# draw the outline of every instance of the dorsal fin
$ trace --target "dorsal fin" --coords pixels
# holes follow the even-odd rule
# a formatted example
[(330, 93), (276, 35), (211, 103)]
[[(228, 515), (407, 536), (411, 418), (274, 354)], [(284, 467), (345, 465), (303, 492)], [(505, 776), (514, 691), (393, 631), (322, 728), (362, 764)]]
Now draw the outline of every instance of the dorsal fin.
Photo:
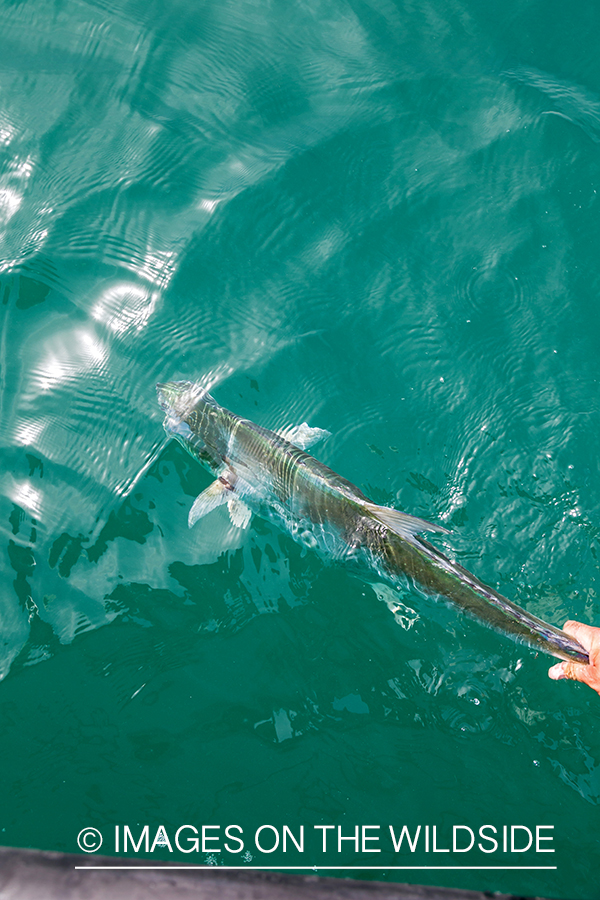
[(408, 540), (413, 539), (418, 533), (426, 531), (450, 534), (449, 530), (442, 526), (432, 523), (420, 518), (412, 516), (392, 508), (379, 506), (372, 503), (365, 503), (364, 506), (372, 515), (391, 530), (400, 536)]

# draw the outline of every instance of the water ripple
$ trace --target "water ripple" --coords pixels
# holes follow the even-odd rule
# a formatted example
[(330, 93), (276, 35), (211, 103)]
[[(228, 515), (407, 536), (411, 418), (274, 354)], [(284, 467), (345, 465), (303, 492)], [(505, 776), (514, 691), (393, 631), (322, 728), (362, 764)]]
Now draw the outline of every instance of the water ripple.
[[(247, 0), (173, 5), (78, 1), (60, 5), (5, 2), (0, 47), (0, 361), (3, 470), (0, 474), (0, 531), (3, 537), (0, 671), (24, 711), (42, 682), (26, 676), (39, 663), (68, 682), (90, 662), (105, 693), (72, 702), (74, 712), (121, 706), (128, 717), (182, 714), (181, 741), (132, 727), (136, 771), (156, 753), (197, 753), (217, 736), (226, 761), (209, 807), (250, 790), (227, 787), (245, 741), (244, 767), (279, 760), (304, 812), (336, 817), (352, 810), (349, 796), (391, 797), (433, 772), (436, 799), (455, 809), (457, 785), (471, 791), (482, 755), (517, 771), (515, 795), (529, 776), (529, 756), (540, 764), (540, 795), (598, 803), (598, 771), (586, 716), (571, 707), (573, 685), (548, 685), (543, 661), (403, 583), (387, 594), (305, 550), (258, 518), (243, 535), (220, 509), (188, 530), (186, 514), (211, 477), (164, 435), (153, 385), (170, 377), (200, 379), (230, 409), (274, 430), (305, 421), (333, 432), (314, 454), (380, 501), (446, 523), (454, 530), (439, 546), (501, 590), (557, 624), (573, 613), (594, 622), (600, 548), (595, 424), (598, 416), (595, 259), (598, 99), (585, 80), (519, 65), (499, 76), (486, 62), (527, 29), (486, 33), (484, 15), (462, 6), (375, 3), (259, 4)], [(72, 752), (69, 741), (43, 758), (47, 773)], [(114, 771), (130, 771), (119, 743)], [(254, 791), (264, 793), (264, 773), (252, 772)]]
[(502, 316), (508, 319), (519, 312), (523, 303), (524, 289), (522, 280), (500, 260), (491, 256), (478, 264), (469, 266), (463, 264), (454, 274), (453, 278), (458, 305), (456, 309), (466, 317), (466, 321), (470, 321), (470, 317), (483, 314), (487, 317), (496, 310), (501, 311)]

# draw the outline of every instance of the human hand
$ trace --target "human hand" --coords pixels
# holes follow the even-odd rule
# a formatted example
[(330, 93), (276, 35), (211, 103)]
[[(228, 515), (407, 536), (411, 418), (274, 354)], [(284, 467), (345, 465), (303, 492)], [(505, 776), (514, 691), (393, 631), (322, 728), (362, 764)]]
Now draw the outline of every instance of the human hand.
[(568, 661), (561, 662), (551, 667), (548, 673), (549, 677), (554, 680), (568, 679), (584, 682), (600, 695), (600, 628), (586, 625), (575, 621), (566, 621), (563, 630), (572, 637), (576, 638), (589, 653), (589, 665)]

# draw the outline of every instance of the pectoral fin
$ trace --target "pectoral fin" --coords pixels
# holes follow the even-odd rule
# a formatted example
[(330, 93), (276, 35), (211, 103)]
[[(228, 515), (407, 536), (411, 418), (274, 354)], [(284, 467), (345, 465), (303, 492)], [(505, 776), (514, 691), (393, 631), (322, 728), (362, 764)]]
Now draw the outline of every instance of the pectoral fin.
[(188, 524), (190, 528), (201, 518), (211, 511), (229, 500), (231, 495), (231, 491), (221, 480), (217, 479), (196, 498), (190, 510), (188, 518)]
[(232, 524), (240, 528), (245, 529), (249, 524), (252, 514), (250, 508), (237, 496), (231, 493), (228, 502), (228, 508)]
[(419, 533), (425, 531), (449, 534), (449, 530), (442, 526), (431, 523), (426, 520), (411, 516), (395, 509), (376, 505), (371, 503), (366, 503), (365, 507), (373, 516), (401, 537), (409, 540)]
[(303, 423), (297, 426), (290, 426), (278, 432), (279, 435), (302, 450), (306, 450), (321, 440), (330, 436), (332, 434), (327, 430), (315, 427), (310, 427), (307, 423)]

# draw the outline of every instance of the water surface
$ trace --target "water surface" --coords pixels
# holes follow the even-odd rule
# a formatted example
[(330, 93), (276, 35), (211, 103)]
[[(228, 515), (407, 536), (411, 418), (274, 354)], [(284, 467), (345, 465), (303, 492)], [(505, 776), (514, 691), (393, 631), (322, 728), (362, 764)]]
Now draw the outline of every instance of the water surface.
[[(260, 519), (241, 535), (220, 509), (188, 531), (188, 508), (211, 479), (162, 432), (154, 384), (170, 378), (205, 378), (220, 403), (270, 428), (306, 421), (333, 432), (314, 454), (381, 502), (445, 524), (453, 533), (439, 545), (485, 581), (555, 625), (571, 617), (600, 625), (597, 596), (600, 482), (598, 463), (600, 90), (594, 4), (438, 2), (327, 0), (323, 2), (2, 2), (0, 65), (1, 492), (0, 692), (3, 844), (75, 851), (81, 828), (98, 827), (109, 854), (115, 825), (166, 827), (239, 824), (249, 836), (260, 826), (332, 825), (351, 836), (356, 825), (437, 826), (441, 846), (454, 825), (553, 825), (555, 854), (395, 854), (382, 838), (378, 857), (343, 843), (343, 851), (272, 852), (173, 854), (159, 844), (151, 856), (196, 863), (388, 866), (359, 876), (584, 900), (598, 897), (596, 828), (600, 795), (600, 704), (589, 688), (547, 680), (550, 662), (405, 585), (393, 596), (310, 554)], [(442, 865), (556, 865), (556, 870), (392, 871), (392, 865)]]

